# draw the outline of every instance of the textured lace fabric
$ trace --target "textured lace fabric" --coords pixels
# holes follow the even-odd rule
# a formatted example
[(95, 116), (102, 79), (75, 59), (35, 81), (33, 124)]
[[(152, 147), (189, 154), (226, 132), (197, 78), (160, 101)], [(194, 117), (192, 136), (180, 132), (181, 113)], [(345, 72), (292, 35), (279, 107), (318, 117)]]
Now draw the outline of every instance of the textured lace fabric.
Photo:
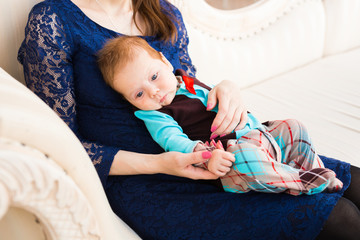
[[(151, 138), (142, 121), (135, 117), (131, 108), (119, 95), (104, 83), (96, 63), (96, 53), (107, 39), (120, 35), (95, 23), (85, 15), (69, 0), (47, 0), (36, 5), (30, 13), (25, 35), (25, 39), (19, 51), (18, 59), (23, 65), (27, 86), (54, 110), (69, 126), (82, 142), (93, 162), (103, 184), (112, 209), (121, 218), (144, 239), (223, 239), (314, 239), (334, 206), (350, 183), (349, 164), (323, 157), (325, 166), (335, 171), (338, 177), (344, 184), (343, 190), (334, 194), (323, 193), (310, 196), (295, 197), (283, 194), (248, 193), (244, 194), (224, 193), (207, 181), (200, 181), (163, 175), (107, 176), (114, 156), (120, 149), (130, 151), (148, 153), (157, 153), (163, 151)], [(153, 37), (144, 37), (154, 48), (162, 52), (176, 69), (185, 69), (189, 75), (194, 75), (195, 71), (187, 52), (188, 39), (181, 15), (177, 9), (161, 0), (162, 5), (166, 11), (174, 13), (179, 34), (177, 42), (173, 45), (159, 41)]]
[[(121, 140), (120, 145), (87, 133), (99, 125), (109, 124), (105, 121), (92, 120), (93, 122), (79, 120), (79, 114), (82, 120), (97, 113), (95, 107), (107, 106), (109, 111), (115, 109), (111, 114), (122, 114), (124, 108), (129, 108), (128, 104), (115, 97), (114, 104), (98, 97), (99, 101), (88, 101), (88, 97), (94, 97), (99, 92), (93, 91), (93, 96), (82, 94), (84, 88), (98, 87), (98, 82), (91, 83), (85, 78), (97, 78), (102, 81), (98, 71), (91, 75), (80, 64), (88, 65), (90, 69), (97, 69), (95, 55), (106, 39), (115, 37), (119, 34), (100, 26), (87, 17), (70, 0), (60, 1), (51, 0), (38, 4), (31, 11), (26, 29), (26, 36), (18, 55), (19, 61), (24, 65), (25, 78), (27, 86), (52, 108), (69, 126), (82, 142), (98, 172), (104, 185), (114, 156), (119, 149), (143, 152), (145, 150), (133, 148), (126, 149), (125, 141)], [(191, 75), (195, 75), (195, 69), (191, 62), (187, 52), (188, 37), (179, 13), (175, 8), (162, 2), (164, 8), (174, 13), (175, 18), (181, 20), (176, 24), (178, 31), (178, 38), (175, 48), (168, 44), (164, 44), (152, 37), (145, 37), (154, 48), (162, 51), (174, 66), (183, 68)], [(99, 93), (106, 94), (111, 91), (102, 85), (107, 90)], [(85, 121), (87, 128), (78, 127)], [(150, 146), (155, 144), (148, 143), (152, 140), (147, 137), (146, 142)], [(143, 145), (129, 142), (130, 146)], [(133, 120), (131, 117), (124, 122), (126, 128), (126, 122)], [(157, 152), (162, 151), (156, 145)], [(122, 133), (114, 131), (113, 135)], [(126, 115), (131, 114), (126, 109)], [(142, 125), (138, 121), (136, 125)]]

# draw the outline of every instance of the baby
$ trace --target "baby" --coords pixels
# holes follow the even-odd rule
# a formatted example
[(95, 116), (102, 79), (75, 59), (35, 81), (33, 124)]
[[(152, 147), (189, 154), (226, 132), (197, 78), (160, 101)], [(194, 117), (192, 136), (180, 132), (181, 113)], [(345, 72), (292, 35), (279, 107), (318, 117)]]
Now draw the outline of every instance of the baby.
[(224, 191), (242, 193), (252, 190), (273, 193), (285, 192), (294, 195), (306, 194), (310, 195), (326, 190), (330, 192), (337, 191), (342, 188), (342, 182), (337, 178), (332, 170), (325, 168), (319, 156), (316, 154), (306, 130), (302, 124), (295, 120), (279, 120), (260, 123), (252, 114), (248, 112), (248, 122), (244, 128), (222, 136), (211, 137), (211, 124), (216, 114), (217, 108), (210, 111), (206, 110), (207, 97), (211, 88), (195, 78), (188, 76), (184, 70), (174, 70), (168, 60), (159, 52), (154, 49), (141, 37), (122, 36), (108, 41), (98, 55), (98, 63), (106, 83), (119, 93), (136, 108), (135, 115), (144, 122), (153, 139), (166, 151), (176, 151), (187, 153), (198, 151), (211, 150), (208, 161), (198, 166), (205, 168), (220, 177)]

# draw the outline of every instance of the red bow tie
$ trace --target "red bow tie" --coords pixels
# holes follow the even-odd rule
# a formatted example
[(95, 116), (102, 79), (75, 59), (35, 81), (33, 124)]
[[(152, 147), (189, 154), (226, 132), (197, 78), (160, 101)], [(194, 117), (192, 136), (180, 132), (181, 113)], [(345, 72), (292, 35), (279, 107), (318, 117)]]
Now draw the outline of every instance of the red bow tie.
[(194, 83), (194, 79), (184, 75), (183, 74), (182, 78), (184, 82), (186, 89), (191, 93), (195, 95), (196, 95), (196, 93), (194, 87), (193, 88)]

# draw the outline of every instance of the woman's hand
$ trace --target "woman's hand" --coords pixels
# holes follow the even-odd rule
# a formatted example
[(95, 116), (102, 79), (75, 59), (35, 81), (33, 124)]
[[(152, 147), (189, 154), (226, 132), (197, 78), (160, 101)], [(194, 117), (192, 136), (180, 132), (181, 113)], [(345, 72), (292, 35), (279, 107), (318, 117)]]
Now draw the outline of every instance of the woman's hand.
[(218, 176), (205, 169), (199, 167), (195, 167), (194, 164), (199, 164), (206, 161), (211, 158), (212, 152), (204, 151), (202, 152), (197, 152), (189, 153), (169, 152), (163, 153), (157, 156), (160, 156), (158, 164), (159, 168), (161, 173), (194, 179), (217, 179)]
[(228, 80), (224, 80), (213, 88), (209, 93), (208, 97), (207, 108), (208, 111), (212, 110), (218, 103), (218, 112), (212, 124), (211, 129), (212, 134), (211, 139), (230, 133), (234, 130), (239, 130), (243, 128), (247, 122), (247, 111), (241, 96), (241, 92), (239, 87), (234, 83)]

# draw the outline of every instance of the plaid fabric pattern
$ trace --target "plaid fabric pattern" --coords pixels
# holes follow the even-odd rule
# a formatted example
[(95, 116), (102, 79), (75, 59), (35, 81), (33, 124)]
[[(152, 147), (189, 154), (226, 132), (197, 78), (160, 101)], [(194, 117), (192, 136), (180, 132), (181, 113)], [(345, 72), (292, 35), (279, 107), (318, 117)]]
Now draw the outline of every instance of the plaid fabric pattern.
[(331, 192), (340, 190), (342, 187), (342, 182), (336, 178), (336, 174), (332, 170), (324, 168), (322, 161), (315, 152), (312, 143), (304, 126), (296, 120), (291, 119), (279, 121), (281, 120), (268, 122), (264, 128), (251, 131), (247, 134), (236, 140), (229, 140), (227, 146), (227, 150), (235, 154), (236, 161), (228, 174), (221, 178), (224, 190), (230, 192), (244, 193), (251, 190), (272, 193), (278, 193), (283, 192), (295, 195), (299, 195), (303, 193), (310, 195), (324, 191), (326, 189)]

